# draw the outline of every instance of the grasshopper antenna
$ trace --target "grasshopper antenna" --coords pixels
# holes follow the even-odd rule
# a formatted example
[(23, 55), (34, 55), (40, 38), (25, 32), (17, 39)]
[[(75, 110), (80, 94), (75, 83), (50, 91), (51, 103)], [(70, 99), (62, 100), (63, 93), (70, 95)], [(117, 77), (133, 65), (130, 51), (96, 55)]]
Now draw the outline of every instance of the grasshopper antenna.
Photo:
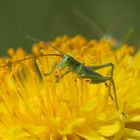
[(23, 59), (18, 60), (11, 62), (7, 64), (0, 65), (0, 68), (6, 67), (12, 64), (18, 63), (29, 59), (38, 58), (44, 56), (57, 56), (61, 57), (61, 55), (59, 54), (42, 54), (40, 55), (35, 55), (23, 58)]
[[(129, 12), (126, 12), (124, 13), (115, 19), (110, 25), (107, 29), (106, 32), (107, 33), (113, 34), (117, 29), (121, 27), (122, 23), (123, 25), (125, 21), (126, 23), (126, 19), (127, 21), (130, 14)], [(116, 27), (116, 25), (117, 25), (117, 26)], [(114, 28), (115, 27), (117, 28)]]
[(61, 57), (65, 56), (64, 55), (62, 52), (49, 41), (49, 42), (44, 41), (34, 37), (30, 36), (27, 35), (26, 38), (36, 41), (45, 43), (45, 45), (49, 45), (57, 51), (58, 51)]
[(97, 33), (98, 32), (99, 37), (102, 37), (104, 34), (102, 30), (94, 23), (96, 22), (94, 22), (81, 12), (75, 8), (74, 9), (74, 10), (77, 16), (78, 16), (86, 23), (90, 25), (89, 27), (93, 32), (93, 28), (94, 30), (95, 28), (94, 33), (96, 29)]

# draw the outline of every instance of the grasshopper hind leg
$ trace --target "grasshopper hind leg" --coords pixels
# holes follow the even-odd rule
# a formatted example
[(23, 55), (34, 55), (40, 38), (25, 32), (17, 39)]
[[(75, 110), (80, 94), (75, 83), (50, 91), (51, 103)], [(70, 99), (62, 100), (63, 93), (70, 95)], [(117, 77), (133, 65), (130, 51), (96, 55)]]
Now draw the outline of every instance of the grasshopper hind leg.
[[(108, 90), (108, 94), (112, 101), (113, 100), (114, 102), (114, 99), (110, 92)], [(109, 88), (110, 84), (109, 86), (105, 81), (105, 84), (106, 88)]]
[[(119, 106), (117, 96), (115, 84), (113, 78), (114, 69), (114, 65), (111, 63), (107, 63), (105, 64), (93, 66), (89, 66), (87, 67), (94, 71), (99, 69), (107, 67), (111, 67), (111, 73), (109, 78), (108, 76), (109, 79), (108, 80), (110, 81), (109, 86), (105, 81), (105, 86), (108, 87), (108, 94), (113, 101), (114, 101), (116, 110), (119, 111)], [(112, 97), (111, 90), (111, 85), (113, 89), (113, 95)]]
[[(106, 63), (104, 64), (92, 66), (88, 66), (89, 69), (93, 71), (104, 68), (109, 67), (111, 67), (111, 76), (110, 76), (112, 79), (114, 70), (114, 65), (111, 63)], [(113, 101), (114, 101), (114, 99), (112, 95), (111, 94), (111, 81), (110, 79), (110, 84), (108, 85), (105, 81), (105, 86), (110, 89), (108, 89), (108, 94)]]
[(109, 92), (108, 94), (110, 95), (111, 88), (111, 84), (113, 88), (114, 98), (113, 99), (115, 103), (115, 107), (118, 112), (119, 110), (119, 106), (117, 96), (115, 84), (113, 79), (111, 77), (110, 84), (111, 82)]

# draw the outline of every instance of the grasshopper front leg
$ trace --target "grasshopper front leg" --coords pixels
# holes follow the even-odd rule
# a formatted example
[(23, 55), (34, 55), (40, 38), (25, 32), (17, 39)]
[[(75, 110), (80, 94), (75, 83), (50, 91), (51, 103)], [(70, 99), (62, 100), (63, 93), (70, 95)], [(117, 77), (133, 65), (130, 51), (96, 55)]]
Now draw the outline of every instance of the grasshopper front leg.
[(56, 83), (60, 81), (64, 76), (71, 72), (72, 71), (66, 71), (66, 72), (61, 75), (62, 76), (57, 77)]
[(44, 73), (45, 76), (47, 76), (53, 73), (56, 68), (58, 68), (58, 64), (55, 64), (51, 71), (47, 73)]

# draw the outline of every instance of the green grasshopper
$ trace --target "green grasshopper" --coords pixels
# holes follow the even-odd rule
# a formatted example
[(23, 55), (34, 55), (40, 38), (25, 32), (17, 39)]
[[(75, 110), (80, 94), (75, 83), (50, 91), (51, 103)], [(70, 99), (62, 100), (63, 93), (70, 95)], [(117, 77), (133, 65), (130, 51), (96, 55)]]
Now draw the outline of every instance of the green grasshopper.
[[(56, 50), (59, 54), (58, 55), (62, 58), (60, 62), (54, 66), (52, 70), (48, 73), (44, 74), (47, 76), (54, 72), (54, 71), (56, 68), (63, 69), (67, 68), (68, 70), (59, 77), (58, 77), (56, 82), (59, 82), (63, 77), (71, 72), (77, 75), (79, 78), (84, 79), (89, 79), (91, 84), (96, 84), (105, 83), (106, 86), (109, 86), (106, 83), (106, 81), (110, 81), (110, 83), (108, 93), (112, 100), (114, 100), (115, 104), (115, 107), (117, 111), (119, 111), (119, 107), (117, 97), (115, 85), (113, 78), (114, 65), (112, 63), (108, 63), (99, 65), (91, 66), (86, 66), (75, 59), (71, 56), (63, 53), (50, 42), (46, 42), (32, 37), (27, 37), (29, 38), (36, 41), (43, 42), (46, 46), (50, 46)], [(109, 77), (102, 76), (102, 75), (96, 72), (95, 71), (102, 68), (106, 68), (104, 67), (111, 67), (111, 76)], [(110, 93), (111, 89), (111, 84), (113, 88), (114, 97), (114, 99)]]
[[(43, 74), (46, 76), (51, 74), (57, 68), (63, 69), (67, 68), (68, 70), (60, 76), (58, 77), (56, 82), (59, 82), (63, 77), (71, 72), (77, 75), (79, 78), (84, 79), (89, 79), (91, 84), (96, 84), (105, 83), (106, 87), (107, 86), (106, 81), (110, 81), (110, 83), (108, 93), (110, 96), (113, 101), (114, 99), (115, 105), (115, 107), (117, 111), (119, 111), (119, 107), (117, 97), (116, 90), (113, 78), (114, 65), (112, 63), (108, 63), (100, 65), (90, 66), (86, 66), (75, 59), (71, 56), (63, 53), (50, 42), (41, 41), (41, 40), (30, 37), (31, 38), (34, 40), (43, 42), (46, 46), (50, 46), (56, 50), (59, 54), (43, 54), (35, 56), (31, 56), (23, 59), (12, 62), (11, 64), (13, 64), (33, 58), (36, 59), (39, 57), (46, 56), (58, 56), (62, 58), (60, 62), (54, 66), (54, 68), (48, 73)], [(100, 73), (94, 72), (97, 70), (106, 67), (111, 67), (111, 76), (109, 77), (102, 76)], [(113, 88), (114, 97), (110, 94), (111, 88), (111, 84)], [(0, 67), (0, 68), (9, 66), (9, 64), (5, 64), (1, 66)]]

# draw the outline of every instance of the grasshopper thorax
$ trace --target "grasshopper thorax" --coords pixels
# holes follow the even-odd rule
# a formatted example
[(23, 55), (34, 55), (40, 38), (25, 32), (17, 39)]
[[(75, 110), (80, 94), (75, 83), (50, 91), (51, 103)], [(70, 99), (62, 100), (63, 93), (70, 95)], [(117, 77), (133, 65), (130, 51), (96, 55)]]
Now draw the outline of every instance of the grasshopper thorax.
[(71, 56), (70, 55), (64, 54), (60, 63), (59, 62), (59, 67), (62, 68), (68, 67), (70, 69), (73, 67), (78, 66), (80, 63)]
[(72, 57), (66, 54), (64, 54), (60, 63), (59, 64), (60, 68), (64, 68), (69, 66), (69, 64), (71, 61)]

